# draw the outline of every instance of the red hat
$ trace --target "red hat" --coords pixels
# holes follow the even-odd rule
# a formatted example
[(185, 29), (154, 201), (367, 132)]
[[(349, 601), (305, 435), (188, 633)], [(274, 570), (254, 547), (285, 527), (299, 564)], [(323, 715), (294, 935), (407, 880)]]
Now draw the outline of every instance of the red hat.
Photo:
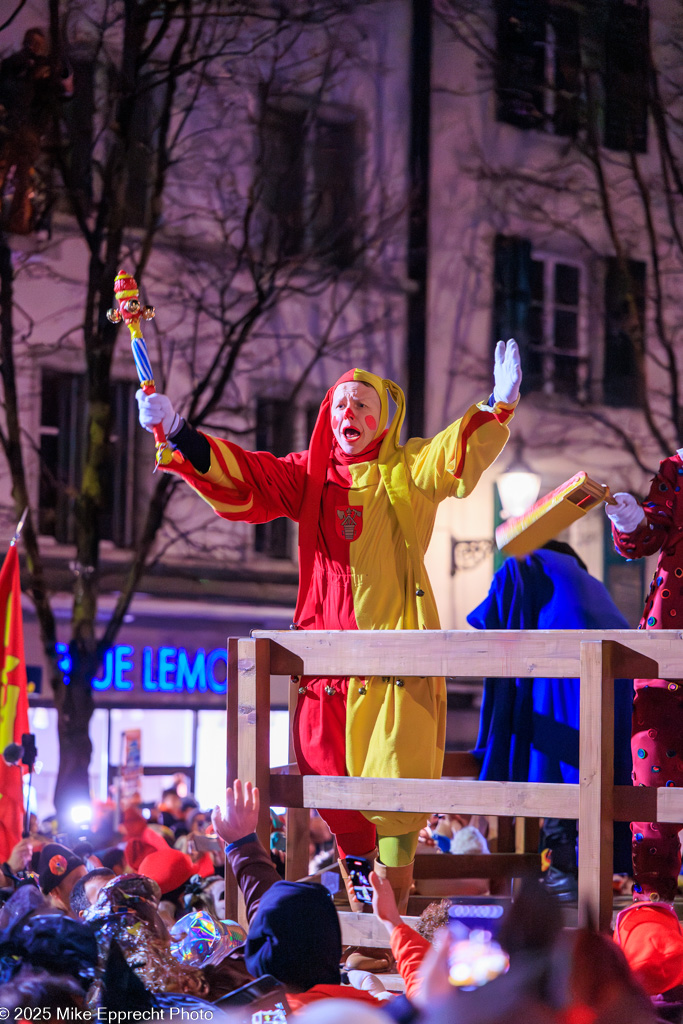
[(638, 902), (619, 913), (616, 922), (613, 938), (622, 949), (631, 969), (648, 995), (656, 995), (669, 990), (683, 983), (683, 934), (675, 911), (667, 904)]
[(180, 851), (169, 847), (165, 845), (165, 849), (159, 849), (145, 856), (139, 865), (138, 872), (158, 882), (163, 896), (185, 884), (195, 871), (191, 858), (186, 854)]

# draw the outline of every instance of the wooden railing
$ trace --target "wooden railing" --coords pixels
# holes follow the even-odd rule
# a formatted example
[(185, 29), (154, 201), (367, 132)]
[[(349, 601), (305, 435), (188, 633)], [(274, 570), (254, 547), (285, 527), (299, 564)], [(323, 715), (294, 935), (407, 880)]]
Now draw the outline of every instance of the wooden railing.
[[(683, 679), (683, 634), (676, 631), (558, 630), (546, 631), (256, 631), (251, 638), (229, 640), (227, 780), (252, 780), (261, 788), (262, 814), (258, 834), (268, 844), (269, 806), (286, 806), (288, 810), (287, 878), (307, 875), (309, 808), (468, 813), (498, 816), (576, 818), (579, 823), (579, 920), (590, 914), (606, 929), (612, 914), (612, 826), (613, 820), (683, 822), (683, 789), (613, 786), (614, 679), (633, 678)], [(270, 675), (356, 676), (543, 677), (580, 678), (579, 784), (502, 783), (452, 777), (473, 772), (469, 755), (448, 755), (444, 771), (452, 776), (434, 780), (300, 776), (294, 764), (269, 768)], [(236, 905), (234, 887), (226, 885), (227, 910)], [(297, 703), (297, 684), (291, 686), (290, 712)]]

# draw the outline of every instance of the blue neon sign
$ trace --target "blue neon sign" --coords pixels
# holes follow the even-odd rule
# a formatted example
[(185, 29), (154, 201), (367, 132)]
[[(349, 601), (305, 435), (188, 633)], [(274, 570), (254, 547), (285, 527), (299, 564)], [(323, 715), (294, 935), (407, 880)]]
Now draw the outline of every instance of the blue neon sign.
[[(132, 645), (120, 644), (106, 650), (100, 674), (92, 679), (92, 688), (101, 693), (109, 690), (132, 691), (137, 688), (147, 692), (200, 693), (225, 694), (227, 687), (227, 653), (223, 647), (207, 651), (201, 648), (192, 653), (183, 647), (164, 646), (157, 648), (146, 646), (140, 651)], [(58, 664), (68, 684), (71, 661), (66, 643), (57, 643)]]

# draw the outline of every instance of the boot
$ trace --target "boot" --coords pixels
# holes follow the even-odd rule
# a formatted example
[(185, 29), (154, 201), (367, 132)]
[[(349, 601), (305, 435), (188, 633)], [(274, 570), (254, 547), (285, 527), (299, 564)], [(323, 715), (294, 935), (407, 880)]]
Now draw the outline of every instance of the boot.
[(413, 881), (414, 861), (404, 866), (386, 866), (378, 858), (373, 866), (377, 875), (388, 880), (394, 893), (399, 913), (403, 916), (406, 912)]
[[(338, 864), (342, 881), (341, 899), (345, 895), (352, 911), (358, 913), (362, 913), (371, 910), (370, 904), (366, 904), (359, 901), (355, 898), (353, 887), (350, 877), (347, 870), (344, 858), (338, 858)], [(361, 856), (372, 864), (378, 854), (377, 848), (375, 848), (371, 851)]]

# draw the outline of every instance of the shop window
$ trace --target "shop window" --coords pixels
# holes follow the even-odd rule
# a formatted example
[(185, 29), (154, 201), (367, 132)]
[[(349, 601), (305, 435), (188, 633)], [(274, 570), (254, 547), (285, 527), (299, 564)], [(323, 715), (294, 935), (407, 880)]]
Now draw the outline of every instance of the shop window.
[[(61, 543), (75, 543), (75, 506), (81, 483), (87, 431), (87, 389), (85, 376), (47, 369), (42, 371), (40, 445), (39, 530), (41, 534), (55, 537)], [(112, 422), (109, 447), (106, 456), (107, 467), (102, 476), (105, 487), (99, 525), (101, 539), (110, 540), (120, 547), (129, 546), (133, 541), (135, 490), (134, 430), (136, 421), (134, 395), (135, 385), (127, 381), (114, 381), (111, 386)]]
[(594, 11), (586, 4), (564, 3), (559, 0), (497, 0), (496, 119), (523, 129), (535, 128), (564, 136), (574, 136), (581, 124), (581, 46), (602, 56), (603, 143), (609, 149), (645, 152), (647, 145), (647, 108), (649, 53), (649, 18), (647, 4), (641, 0), (613, 0), (604, 8)]
[(260, 154), (256, 192), (260, 201), (261, 223), (265, 246), (277, 256), (284, 257), (312, 255), (339, 268), (349, 267), (354, 259), (355, 226), (357, 221), (356, 164), (356, 121), (347, 110), (326, 108), (326, 116), (295, 100), (286, 105), (267, 104), (264, 108), (260, 126)]
[(645, 320), (645, 300), (646, 264), (638, 261), (626, 261), (622, 263), (613, 257), (606, 260), (605, 288), (605, 351), (603, 373), (603, 399), (605, 404), (615, 407), (638, 407), (642, 400), (641, 381), (635, 353), (642, 342)]
[[(278, 457), (286, 456), (293, 448), (294, 422), (294, 408), (291, 401), (282, 399), (258, 399), (256, 411), (256, 450), (269, 452)], [(255, 551), (268, 557), (278, 559), (289, 559), (291, 555), (291, 524), (288, 519), (281, 517), (255, 526), (254, 545)]]

